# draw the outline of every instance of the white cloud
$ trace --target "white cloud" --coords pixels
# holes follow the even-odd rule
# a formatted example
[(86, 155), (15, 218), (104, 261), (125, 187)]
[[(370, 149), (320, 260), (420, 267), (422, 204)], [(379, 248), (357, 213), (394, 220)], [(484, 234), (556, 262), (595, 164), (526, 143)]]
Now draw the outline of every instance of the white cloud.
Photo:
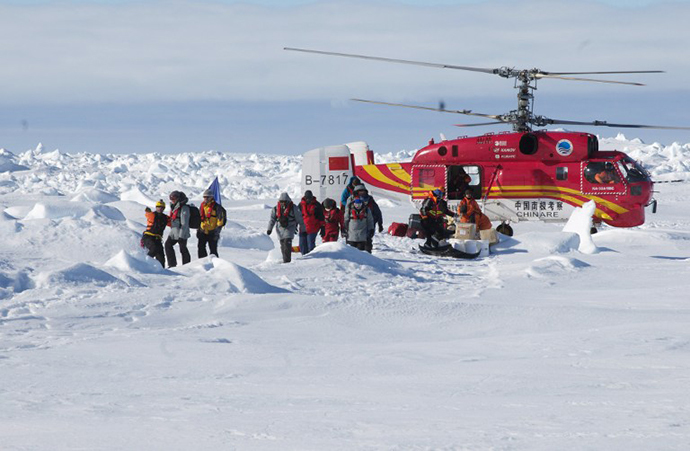
[[(285, 8), (203, 2), (91, 5), (0, 6), (0, 47), (3, 91), (0, 104), (95, 102), (134, 102), (196, 100), (249, 100), (342, 99), (358, 96), (390, 100), (420, 100), (450, 96), (513, 95), (511, 82), (486, 75), (285, 52), (284, 45), (482, 67), (512, 66), (557, 71), (664, 69), (668, 74), (621, 77), (650, 84), (645, 90), (687, 90), (689, 30), (685, 22), (690, 15), (690, 5), (668, 4), (636, 9), (623, 9), (596, 3), (530, 0), (521, 2), (493, 2), (452, 6), (423, 7), (389, 3), (322, 3)], [(560, 93), (620, 90), (630, 95), (636, 88), (547, 80), (538, 87)]]

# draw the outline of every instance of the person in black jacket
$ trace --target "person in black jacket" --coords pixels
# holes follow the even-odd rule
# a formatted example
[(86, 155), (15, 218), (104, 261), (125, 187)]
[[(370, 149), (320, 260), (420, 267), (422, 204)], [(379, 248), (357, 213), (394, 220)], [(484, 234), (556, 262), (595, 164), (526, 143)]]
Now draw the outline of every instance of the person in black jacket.
[(145, 208), (145, 214), (147, 221), (147, 227), (143, 234), (141, 242), (142, 246), (148, 250), (148, 256), (155, 258), (165, 267), (165, 259), (164, 250), (162, 242), (162, 237), (168, 222), (168, 216), (163, 213), (166, 206), (165, 202), (161, 199), (155, 204), (155, 212), (148, 207)]
[[(362, 200), (366, 207), (371, 211), (374, 220), (374, 224), (378, 226), (378, 231), (380, 234), (383, 230), (383, 223), (382, 212), (380, 208), (372, 196), (370, 196), (366, 188), (357, 192), (358, 197)], [(372, 253), (373, 247), (373, 235), (368, 237), (365, 250), (370, 253)]]

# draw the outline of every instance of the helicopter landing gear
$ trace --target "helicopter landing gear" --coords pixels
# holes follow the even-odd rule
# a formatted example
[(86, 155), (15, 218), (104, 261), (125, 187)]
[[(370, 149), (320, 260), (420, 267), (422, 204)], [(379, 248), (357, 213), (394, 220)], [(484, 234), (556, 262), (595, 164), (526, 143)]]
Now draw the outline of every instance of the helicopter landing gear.
[(504, 235), (509, 236), (513, 236), (513, 230), (511, 226), (505, 222), (502, 222), (501, 224), (496, 227), (496, 231)]
[(592, 235), (597, 233), (598, 231), (597, 227), (593, 226), (592, 226), (590, 230), (590, 234)]

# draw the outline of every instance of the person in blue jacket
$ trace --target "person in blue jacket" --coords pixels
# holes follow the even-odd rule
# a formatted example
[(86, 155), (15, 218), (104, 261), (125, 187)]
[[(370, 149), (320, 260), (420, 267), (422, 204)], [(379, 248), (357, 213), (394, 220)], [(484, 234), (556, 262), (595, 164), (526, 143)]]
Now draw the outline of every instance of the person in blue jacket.
[(350, 179), (347, 185), (343, 191), (341, 197), (340, 206), (341, 212), (347, 204), (348, 199), (355, 193), (355, 187), (362, 184), (359, 178), (353, 175)]

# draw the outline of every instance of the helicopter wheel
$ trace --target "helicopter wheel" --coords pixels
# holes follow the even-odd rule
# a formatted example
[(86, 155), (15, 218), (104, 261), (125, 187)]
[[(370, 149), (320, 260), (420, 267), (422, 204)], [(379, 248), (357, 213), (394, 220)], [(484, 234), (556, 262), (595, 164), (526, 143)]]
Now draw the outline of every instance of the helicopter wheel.
[(592, 235), (597, 233), (598, 231), (598, 229), (594, 226), (592, 226), (590, 230), (590, 234), (592, 234)]
[(503, 222), (498, 226), (496, 227), (496, 231), (504, 235), (509, 236), (513, 236), (513, 231), (512, 227), (508, 224), (504, 222)]

